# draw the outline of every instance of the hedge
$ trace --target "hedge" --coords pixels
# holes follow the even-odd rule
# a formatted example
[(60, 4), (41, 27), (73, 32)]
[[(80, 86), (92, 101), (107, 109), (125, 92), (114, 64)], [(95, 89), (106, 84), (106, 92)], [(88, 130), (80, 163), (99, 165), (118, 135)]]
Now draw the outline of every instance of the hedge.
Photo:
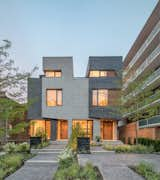
[(153, 146), (155, 151), (158, 152), (160, 152), (160, 140), (154, 140), (147, 138), (138, 138), (138, 143), (146, 146)]

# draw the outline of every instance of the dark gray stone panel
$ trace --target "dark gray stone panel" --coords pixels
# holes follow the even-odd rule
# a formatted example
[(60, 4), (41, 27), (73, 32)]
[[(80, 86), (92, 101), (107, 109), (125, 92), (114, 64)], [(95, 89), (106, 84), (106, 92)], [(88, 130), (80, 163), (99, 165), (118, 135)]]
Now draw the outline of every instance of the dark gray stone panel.
[(41, 78), (29, 78), (28, 81), (28, 102), (32, 104), (29, 107), (27, 115), (28, 119), (39, 119), (43, 118), (41, 116), (41, 101), (42, 85)]
[(51, 140), (56, 140), (57, 138), (57, 120), (55, 119), (51, 119)]

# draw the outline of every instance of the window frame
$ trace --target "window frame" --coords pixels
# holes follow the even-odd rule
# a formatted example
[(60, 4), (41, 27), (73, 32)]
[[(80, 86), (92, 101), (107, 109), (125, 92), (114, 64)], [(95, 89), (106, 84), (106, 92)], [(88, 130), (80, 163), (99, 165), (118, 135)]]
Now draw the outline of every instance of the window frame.
[[(108, 101), (109, 95), (109, 89), (101, 88), (103, 89), (92, 89), (91, 97), (92, 97), (91, 105), (94, 107), (107, 107), (108, 105), (109, 99)], [(100, 92), (98, 92), (102, 90), (106, 90), (107, 94), (107, 98), (106, 101), (107, 101), (106, 105), (100, 105)], [(96, 91), (96, 103), (94, 106), (93, 99), (94, 97), (93, 96), (94, 91)]]
[[(62, 78), (62, 74), (62, 70), (45, 70), (45, 77), (48, 78)], [(54, 76), (46, 76), (46, 72), (53, 72)], [(57, 72), (60, 73), (61, 73), (61, 76), (55, 76)]]
[[(60, 107), (58, 106), (63, 106), (63, 89), (59, 88), (57, 89), (53, 88), (55, 89), (50, 88), (52, 89), (46, 89), (46, 106), (49, 107), (58, 107), (56, 106)], [(56, 91), (56, 101), (55, 99), (56, 105), (55, 106), (53, 105), (48, 105), (48, 97), (47, 99), (48, 95), (47, 97), (47, 91), (48, 91), (51, 90)], [(61, 91), (61, 100), (62, 98), (61, 103), (62, 104), (58, 104), (58, 91)]]
[[(115, 77), (117, 76), (117, 74), (116, 70), (111, 69), (109, 70), (90, 70), (89, 73), (89, 78), (105, 78), (110, 77), (108, 78)], [(98, 72), (99, 75), (97, 76), (90, 76), (90, 73), (95, 71)], [(108, 76), (108, 72), (114, 72), (115, 75), (113, 76)], [(102, 76), (101, 73), (106, 73), (106, 76)]]

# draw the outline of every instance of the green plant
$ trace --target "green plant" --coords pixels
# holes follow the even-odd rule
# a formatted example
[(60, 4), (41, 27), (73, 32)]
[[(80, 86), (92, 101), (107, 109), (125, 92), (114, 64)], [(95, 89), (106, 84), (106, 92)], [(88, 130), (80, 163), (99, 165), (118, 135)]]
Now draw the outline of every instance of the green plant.
[(108, 150), (112, 150), (118, 153), (149, 153), (153, 152), (153, 146), (147, 147), (148, 146), (138, 145), (119, 145), (115, 146), (111, 145), (106, 145), (105, 144), (104, 149)]
[(24, 154), (20, 153), (10, 153), (12, 154), (7, 154), (0, 156), (0, 180), (3, 179), (7, 176), (16, 171), (23, 163), (23, 162), (33, 156), (30, 154), (22, 153)]
[(141, 175), (147, 180), (159, 180), (160, 178), (160, 173), (155, 172), (154, 168), (152, 164), (149, 164), (145, 162), (141, 162), (140, 164), (134, 167), (130, 167), (137, 172), (137, 173)]
[(24, 142), (25, 143), (21, 143), (17, 145), (17, 152), (29, 152), (30, 150), (30, 145), (28, 143)]
[(78, 124), (76, 124), (76, 126), (72, 128), (72, 134), (71, 135), (68, 143), (68, 147), (76, 151), (77, 151), (77, 137), (84, 137), (85, 135), (85, 134), (80, 125)]
[(138, 138), (138, 143), (146, 146), (153, 146), (154, 147), (154, 151), (159, 152), (160, 152), (160, 140), (155, 140), (147, 138)]
[(95, 136), (96, 142), (100, 142), (101, 141), (101, 137), (100, 136), (96, 136), (96, 138)]
[(7, 144), (3, 146), (4, 151), (7, 153), (18, 153), (16, 152), (28, 153), (30, 151), (30, 147), (29, 144), (24, 142), (24, 143), (17, 144), (13, 143), (7, 143)]
[(3, 146), (3, 150), (7, 153), (14, 153), (18, 150), (15, 148), (17, 148), (15, 143), (8, 143)]
[(47, 137), (47, 135), (44, 129), (40, 127), (39, 127), (36, 132), (36, 135), (34, 136), (41, 137), (42, 137), (42, 142), (45, 141), (46, 141)]

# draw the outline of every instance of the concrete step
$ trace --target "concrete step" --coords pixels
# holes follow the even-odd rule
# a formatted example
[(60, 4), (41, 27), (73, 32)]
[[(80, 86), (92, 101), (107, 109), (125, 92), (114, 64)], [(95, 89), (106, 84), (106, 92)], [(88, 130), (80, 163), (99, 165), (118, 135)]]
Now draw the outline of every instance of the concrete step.
[(68, 141), (69, 140), (57, 140), (55, 141), (50, 141), (50, 144), (53, 145), (67, 145)]
[(26, 160), (25, 165), (31, 166), (34, 165), (35, 166), (40, 165), (38, 166), (48, 165), (46, 166), (51, 165), (58, 165), (58, 159), (52, 160), (36, 160), (32, 159), (27, 161)]

